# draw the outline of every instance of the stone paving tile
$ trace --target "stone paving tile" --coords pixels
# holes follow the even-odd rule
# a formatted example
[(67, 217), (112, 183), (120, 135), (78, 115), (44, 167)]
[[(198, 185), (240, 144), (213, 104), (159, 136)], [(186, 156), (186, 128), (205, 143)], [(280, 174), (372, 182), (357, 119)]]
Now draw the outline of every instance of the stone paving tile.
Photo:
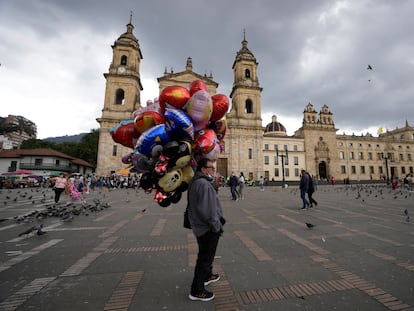
[[(313, 310), (325, 310), (324, 306), (333, 306), (340, 296), (346, 300), (337, 302), (343, 307), (349, 300), (349, 307), (359, 306), (377, 310), (413, 310), (414, 302), (413, 292), (414, 276), (414, 264), (406, 259), (413, 256), (412, 238), (414, 231), (413, 224), (405, 222), (401, 213), (405, 208), (412, 211), (412, 197), (399, 196), (395, 200), (393, 191), (377, 186), (320, 186), (314, 197), (320, 202), (316, 208), (299, 211), (300, 201), (297, 189), (266, 188), (263, 193), (254, 187), (246, 187), (246, 200), (231, 202), (228, 188), (220, 189), (220, 196), (227, 221), (223, 237), (219, 244), (214, 268), (222, 277), (209, 288), (216, 293), (216, 299), (208, 303), (190, 302), (187, 297), (197, 254), (197, 243), (191, 232), (182, 228), (182, 214), (186, 204), (185, 195), (179, 203), (163, 208), (152, 201), (152, 196), (139, 191), (119, 189), (101, 193), (96, 191), (85, 197), (89, 200), (96, 198), (110, 202), (111, 207), (99, 213), (76, 217), (70, 224), (54, 219), (45, 219), (45, 228), (51, 229), (41, 240), (36, 236), (16, 237), (24, 225), (13, 222), (13, 215), (29, 212), (30, 202), (18, 202), (0, 209), (0, 218), (10, 219), (0, 224), (0, 269), (0, 278), (6, 281), (0, 284), (0, 310), (33, 308), (38, 303), (45, 300), (49, 291), (58, 291), (66, 285), (73, 286), (75, 280), (85, 281), (93, 276), (102, 281), (89, 284), (91, 292), (87, 307), (111, 310), (249, 310), (296, 310), (295, 305), (307, 304)], [(88, 239), (89, 251), (83, 248), (75, 260), (54, 262), (60, 272), (50, 276), (50, 269), (41, 262), (47, 262), (48, 254), (59, 249), (61, 256), (77, 254), (75, 238), (82, 244), (82, 239)], [(404, 284), (390, 278), (385, 282), (379, 276), (374, 264), (381, 264), (382, 269), (404, 273)], [(71, 293), (65, 290), (55, 303), (63, 311), (70, 310), (70, 305), (64, 304), (76, 295), (76, 289)], [(300, 262), (296, 272), (277, 269), (289, 269), (289, 262)], [(305, 222), (316, 224), (312, 230), (306, 229)], [(357, 189), (366, 200), (356, 199)], [(14, 257), (7, 255), (20, 250), (22, 254)], [(382, 191), (382, 196), (369, 196), (371, 193)], [(7, 192), (0, 192), (0, 200), (4, 200)], [(81, 240), (76, 232), (84, 232)]]

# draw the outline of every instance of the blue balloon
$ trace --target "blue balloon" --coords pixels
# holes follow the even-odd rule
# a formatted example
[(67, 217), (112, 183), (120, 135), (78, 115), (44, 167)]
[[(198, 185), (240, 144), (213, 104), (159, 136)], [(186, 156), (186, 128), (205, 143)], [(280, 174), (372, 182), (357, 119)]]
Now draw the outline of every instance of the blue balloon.
[(176, 109), (167, 109), (164, 115), (166, 122), (167, 131), (169, 131), (171, 135), (179, 139), (194, 140), (195, 132), (193, 124), (190, 118), (184, 111)]
[(144, 131), (139, 138), (135, 146), (138, 151), (148, 157), (151, 157), (151, 153), (153, 148), (158, 145), (164, 146), (166, 144), (170, 141), (170, 137), (168, 132), (167, 132), (165, 124), (160, 124), (152, 127)]

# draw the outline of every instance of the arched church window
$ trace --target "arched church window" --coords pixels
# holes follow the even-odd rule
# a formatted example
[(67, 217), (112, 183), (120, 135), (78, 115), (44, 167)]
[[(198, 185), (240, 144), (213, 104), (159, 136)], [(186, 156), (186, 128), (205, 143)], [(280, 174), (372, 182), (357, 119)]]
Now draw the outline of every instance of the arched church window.
[(246, 78), (250, 78), (251, 74), (250, 75), (250, 70), (249, 69), (245, 69), (245, 76)]
[(122, 55), (121, 60), (121, 65), (127, 65), (127, 56), (126, 55)]
[(124, 103), (125, 98), (125, 94), (124, 90), (120, 89), (119, 88), (116, 92), (116, 96), (115, 103), (117, 105), (123, 105)]
[(253, 102), (249, 99), (247, 99), (245, 103), (245, 112), (251, 114), (249, 113), (253, 113)]

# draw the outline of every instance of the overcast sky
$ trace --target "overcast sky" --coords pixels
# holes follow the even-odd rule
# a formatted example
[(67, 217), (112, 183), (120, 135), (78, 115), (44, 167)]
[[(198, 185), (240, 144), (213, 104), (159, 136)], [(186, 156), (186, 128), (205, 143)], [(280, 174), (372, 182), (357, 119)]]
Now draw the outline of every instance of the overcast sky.
[[(132, 10), (134, 30), (144, 57), (141, 64), (141, 79), (144, 89), (141, 95), (141, 103), (158, 96), (157, 77), (162, 77), (165, 67), (176, 72), (184, 71), (187, 57), (192, 57), (194, 72), (201, 74), (212, 72), (214, 80), (219, 83), (218, 93), (230, 94), (233, 81), (232, 64), (241, 45), (244, 28), (249, 48), (258, 61), (258, 77), (262, 88), (262, 112), (263, 126), (271, 121), (271, 115), (275, 114), (291, 136), (301, 125), (303, 109), (310, 101), (318, 112), (325, 103), (331, 110), (338, 133), (360, 134), (369, 132), (375, 136), (379, 127), (391, 129), (405, 127), (405, 122), (414, 125), (414, 7), (414, 0), (356, 0), (350, 1), (300, 0), (167, 0), (117, 0), (0, 0), (0, 116), (21, 115), (36, 123), (39, 138), (78, 134), (99, 127), (96, 118), (100, 117), (104, 102), (105, 80), (103, 73), (107, 72), (112, 58), (111, 44), (124, 32)], [(373, 70), (366, 69), (369, 63)]]

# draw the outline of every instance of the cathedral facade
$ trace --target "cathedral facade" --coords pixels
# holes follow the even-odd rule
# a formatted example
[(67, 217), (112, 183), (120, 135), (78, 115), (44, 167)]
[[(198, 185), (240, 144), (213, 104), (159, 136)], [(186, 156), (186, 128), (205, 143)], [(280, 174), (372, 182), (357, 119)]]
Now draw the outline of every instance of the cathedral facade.
[[(227, 115), (227, 130), (223, 142), (224, 150), (217, 161), (217, 171), (224, 176), (243, 172), (245, 176), (256, 180), (262, 176), (268, 180), (289, 182), (299, 180), (301, 168), (320, 179), (353, 180), (377, 180), (405, 176), (413, 171), (414, 128), (406, 122), (404, 127), (383, 133), (376, 137), (369, 134), (361, 136), (338, 134), (334, 122), (333, 114), (327, 105), (322, 106), (318, 112), (310, 102), (304, 108), (302, 125), (293, 135), (288, 136), (285, 128), (274, 115), (271, 122), (263, 128), (261, 114), (261, 94), (263, 90), (259, 83), (258, 72), (258, 62), (248, 47), (248, 42), (244, 36), (240, 49), (236, 54), (232, 67), (234, 80), (231, 93), (227, 94), (231, 100), (231, 108)], [(120, 158), (131, 150), (113, 142), (108, 130), (121, 121), (131, 118), (131, 113), (140, 107), (140, 92), (143, 88), (140, 81), (139, 67), (142, 56), (138, 42), (132, 32), (133, 28), (131, 21), (127, 26), (127, 31), (116, 40), (113, 46), (113, 57), (108, 73), (104, 74), (106, 81), (105, 100), (101, 118), (97, 119), (100, 125), (97, 175), (109, 175), (123, 167)], [(186, 87), (194, 80), (202, 80), (206, 85), (210, 95), (215, 94), (218, 86), (211, 75), (200, 75), (193, 72), (192, 59), (188, 58), (183, 72), (165, 72), (158, 80), (160, 91), (171, 84)]]

